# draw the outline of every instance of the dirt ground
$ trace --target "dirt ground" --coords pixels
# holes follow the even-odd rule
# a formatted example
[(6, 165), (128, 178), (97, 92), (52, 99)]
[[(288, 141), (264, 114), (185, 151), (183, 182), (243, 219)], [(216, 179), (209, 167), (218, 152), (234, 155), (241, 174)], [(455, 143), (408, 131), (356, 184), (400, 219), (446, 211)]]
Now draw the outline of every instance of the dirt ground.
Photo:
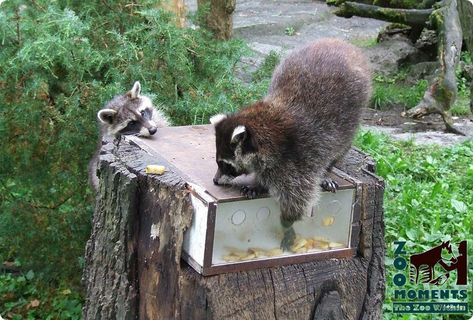
[[(426, 116), (420, 119), (413, 119), (404, 117), (401, 115), (404, 110), (404, 108), (398, 106), (394, 106), (387, 110), (364, 109), (362, 117), (362, 124), (370, 126), (378, 126), (398, 128), (403, 132), (421, 132), (436, 131), (441, 132), (445, 130), (445, 126), (440, 115), (434, 114)], [(458, 117), (455, 122), (463, 124), (464, 123), (471, 123), (473, 126), (473, 116), (469, 116), (465, 117)]]

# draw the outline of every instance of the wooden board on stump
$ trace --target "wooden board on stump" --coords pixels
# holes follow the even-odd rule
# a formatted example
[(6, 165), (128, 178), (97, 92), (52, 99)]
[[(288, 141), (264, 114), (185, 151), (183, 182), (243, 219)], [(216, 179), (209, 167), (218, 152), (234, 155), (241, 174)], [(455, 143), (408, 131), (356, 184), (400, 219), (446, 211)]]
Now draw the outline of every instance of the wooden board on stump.
[(101, 184), (93, 221), (93, 231), (86, 250), (86, 267), (83, 279), (87, 290), (84, 314), (84, 319), (381, 319), (385, 282), (384, 261), (383, 182), (373, 174), (375, 165), (370, 158), (356, 149), (352, 149), (337, 167), (362, 182), (362, 195), (359, 246), (355, 257), (347, 259), (330, 259), (293, 265), (230, 273), (204, 277), (192, 269), (180, 258), (184, 232), (191, 225), (193, 210), (183, 178), (171, 167), (161, 176), (146, 175), (144, 171), (145, 165), (160, 163), (159, 157), (153, 156), (126, 140), (119, 143), (108, 143), (103, 146), (99, 167)]

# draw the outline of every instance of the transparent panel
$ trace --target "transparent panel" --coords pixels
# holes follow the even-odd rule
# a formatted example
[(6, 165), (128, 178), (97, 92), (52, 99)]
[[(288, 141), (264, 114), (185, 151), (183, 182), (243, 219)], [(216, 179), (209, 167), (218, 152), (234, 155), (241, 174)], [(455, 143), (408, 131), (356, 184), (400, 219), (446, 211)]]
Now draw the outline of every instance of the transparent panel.
[(194, 214), (190, 228), (184, 233), (183, 250), (191, 257), (201, 266), (203, 266), (204, 262), (205, 244), (207, 229), (208, 208), (206, 204), (198, 198), (192, 194), (190, 195), (194, 210)]
[(219, 203), (217, 207), (213, 250), (212, 265), (227, 264), (254, 260), (278, 258), (278, 257), (303, 254), (309, 254), (317, 252), (349, 248), (354, 194), (354, 189), (339, 190), (335, 193), (323, 192), (317, 206), (313, 208), (312, 217), (306, 217), (293, 225), (297, 236), (294, 245), (289, 252), (283, 252), (280, 248), (280, 244), (283, 237), (283, 230), (280, 223), (280, 211), (279, 206), (275, 200), (271, 198), (247, 200)]

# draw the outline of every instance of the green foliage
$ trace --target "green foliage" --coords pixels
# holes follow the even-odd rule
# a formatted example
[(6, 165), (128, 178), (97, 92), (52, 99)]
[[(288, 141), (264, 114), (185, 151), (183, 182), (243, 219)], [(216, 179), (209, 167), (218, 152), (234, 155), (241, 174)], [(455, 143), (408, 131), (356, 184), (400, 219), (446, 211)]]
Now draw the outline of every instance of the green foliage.
[(470, 87), (473, 75), (468, 73), (467, 69), (468, 67), (473, 71), (473, 64), (471, 56), (468, 52), (462, 52), (460, 57), (460, 61), (461, 61), (456, 70), (456, 74), (457, 82), (458, 93), (457, 98), (454, 104), (450, 110), (452, 115), (459, 116), (465, 116), (471, 114), (470, 106), (471, 92)]
[[(76, 294), (66, 295), (52, 289), (60, 281), (75, 291), (80, 279), (85, 245), (89, 234), (94, 197), (87, 183), (87, 164), (95, 149), (97, 138), (96, 113), (109, 99), (130, 89), (135, 80), (141, 81), (144, 92), (152, 95), (155, 105), (161, 105), (175, 125), (208, 123), (209, 117), (215, 113), (232, 111), (261, 97), (267, 89), (266, 71), (259, 72), (258, 83), (248, 86), (234, 77), (234, 69), (241, 56), (249, 50), (239, 41), (217, 42), (204, 29), (176, 28), (170, 14), (156, 8), (156, 1), (141, 1), (139, 5), (130, 5), (129, 1), (100, 2), (90, 1), (10, 1), (0, 3), (0, 136), (0, 262), (18, 260), (25, 270), (35, 270), (35, 281), (25, 281), (25, 277), (6, 276), (0, 279), (2, 316), (4, 311), (16, 314), (15, 319), (75, 319), (80, 317), (80, 303)], [(27, 308), (31, 298), (46, 302), (37, 308)]]
[[(456, 75), (458, 87), (459, 94), (465, 94), (470, 91), (470, 89), (469, 85), (472, 80), (473, 75), (469, 74), (465, 70), (461, 68), (460, 63), (456, 70)], [(470, 66), (470, 67), (473, 71), (473, 64), (472, 59), (469, 53), (470, 52), (462, 52), (460, 58), (461, 64)]]
[(373, 4), (379, 6), (393, 8), (414, 9), (416, 9), (423, 8), (426, 1), (410, 0), (373, 0)]
[[(407, 109), (414, 107), (420, 102), (429, 84), (427, 80), (423, 79), (419, 79), (413, 84), (408, 80), (409, 68), (403, 68), (398, 73), (389, 76), (375, 75), (373, 79), (373, 92), (371, 104), (375, 109), (383, 110), (395, 105), (399, 105)], [(470, 91), (471, 77), (465, 69), (459, 66), (456, 71), (457, 84), (458, 88), (458, 93), (456, 101), (450, 110), (453, 116), (463, 116), (471, 114), (469, 106), (470, 100)], [(461, 59), (463, 65), (472, 65), (472, 60), (469, 52), (462, 52)]]
[(408, 109), (417, 105), (422, 98), (428, 86), (427, 80), (418, 80), (414, 86), (403, 83), (406, 77), (406, 71), (404, 70), (391, 77), (380, 76), (380, 75), (374, 77), (373, 84), (373, 90), (372, 101), (371, 103), (375, 109), (385, 109), (395, 105), (401, 105)]
[(71, 291), (70, 289), (63, 285), (59, 285), (57, 289), (46, 287), (40, 282), (36, 282), (34, 272), (30, 271), (28, 273), (17, 276), (13, 276), (10, 274), (0, 274), (0, 307), (1, 315), (9, 319), (33, 319), (54, 320), (52, 319), (70, 320), (81, 319), (82, 299), (80, 295)]
[(161, 104), (175, 124), (207, 123), (210, 116), (220, 111), (231, 111), (262, 96), (266, 89), (264, 83), (248, 87), (233, 76), (235, 65), (247, 49), (240, 41), (216, 42), (204, 29), (176, 28), (169, 13), (156, 9), (155, 1), (144, 1), (135, 6), (130, 6), (128, 1), (103, 2), (83, 1), (42, 1), (33, 2), (5, 1), (0, 6), (0, 151), (0, 261), (19, 259), (25, 268), (32, 269), (43, 277), (52, 278), (60, 277), (78, 283), (81, 272), (83, 251), (89, 234), (94, 199), (87, 182), (87, 164), (96, 146), (97, 132), (95, 114), (102, 105), (116, 94), (124, 93), (137, 80), (141, 81), (145, 93), (152, 92), (155, 104)]
[[(385, 196), (384, 201), (386, 233), (385, 238), (387, 246), (386, 268), (387, 272), (386, 281), (387, 286), (384, 319), (400, 319), (390, 313), (393, 294), (395, 287), (392, 281), (394, 274), (397, 272), (393, 266), (393, 241), (398, 240), (407, 241), (406, 246), (418, 252), (428, 249), (436, 245), (441, 241), (451, 240), (454, 244), (466, 239), (471, 244), (473, 240), (473, 165), (471, 161), (473, 157), (473, 142), (469, 142), (441, 149), (437, 146), (418, 146), (410, 142), (395, 142), (384, 136), (377, 135), (370, 132), (363, 132), (357, 136), (356, 144), (363, 150), (373, 156), (377, 164), (377, 174), (383, 177), (386, 182)], [(469, 245), (468, 255), (473, 257), (473, 248)], [(469, 269), (469, 279), (473, 279), (473, 269)], [(427, 318), (417, 317), (415, 319), (430, 319), (430, 314)], [(473, 304), (470, 298), (470, 310)]]
[(373, 38), (358, 38), (350, 40), (351, 43), (361, 48), (367, 48), (374, 47), (377, 43), (377, 38), (375, 37), (371, 37)]
[[(259, 68), (253, 73), (253, 77), (252, 78), (254, 82), (258, 82), (263, 80), (266, 79), (270, 79), (275, 68), (278, 64), (280, 60), (280, 54), (274, 51), (271, 51), (266, 57), (265, 59)], [(269, 86), (269, 81), (268, 84)]]
[(291, 36), (295, 35), (296, 32), (294, 27), (292, 26), (288, 26), (290, 27), (286, 27), (284, 32), (285, 32), (286, 35)]

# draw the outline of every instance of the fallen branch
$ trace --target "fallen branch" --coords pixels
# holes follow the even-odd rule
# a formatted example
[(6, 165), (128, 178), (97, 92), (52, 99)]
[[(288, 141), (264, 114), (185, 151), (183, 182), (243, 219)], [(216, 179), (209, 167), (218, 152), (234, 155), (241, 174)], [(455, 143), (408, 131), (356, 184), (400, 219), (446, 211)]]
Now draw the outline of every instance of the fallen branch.
[(394, 23), (400, 23), (412, 26), (425, 26), (430, 16), (434, 10), (432, 9), (399, 9), (387, 8), (371, 5), (353, 2), (345, 2), (340, 5), (339, 9), (334, 12), (338, 16), (349, 18), (353, 16), (367, 17)]

